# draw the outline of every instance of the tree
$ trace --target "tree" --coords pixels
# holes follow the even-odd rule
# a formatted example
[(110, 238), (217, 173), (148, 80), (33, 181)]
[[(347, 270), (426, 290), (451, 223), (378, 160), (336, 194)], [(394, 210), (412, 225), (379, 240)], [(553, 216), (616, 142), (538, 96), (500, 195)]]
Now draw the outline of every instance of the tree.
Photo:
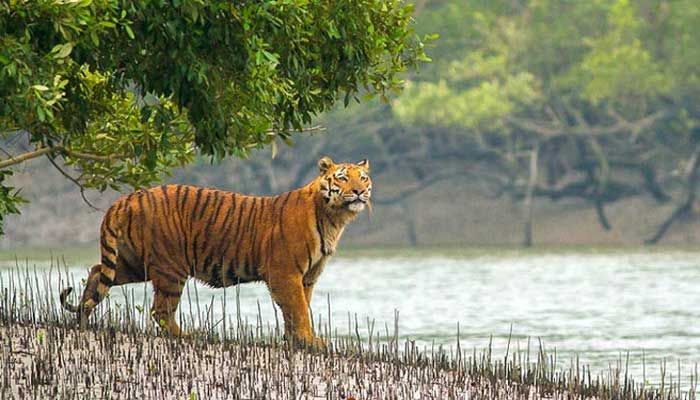
[[(195, 150), (219, 160), (228, 155), (245, 157), (250, 149), (289, 141), (293, 132), (307, 129), (315, 116), (330, 108), (340, 97), (347, 103), (362, 93), (384, 96), (401, 88), (400, 73), (426, 58), (421, 41), (413, 31), (412, 8), (398, 0), (366, 0), (347, 2), (276, 0), (257, 2), (234, 2), (221, 0), (173, 1), (119, 0), (14, 0), (0, 4), (0, 137), (7, 145), (0, 163), (0, 234), (4, 215), (19, 212), (20, 194), (5, 184), (14, 166), (33, 158), (45, 157), (69, 179), (84, 188), (105, 189), (148, 185), (173, 168), (191, 161)], [(19, 141), (28, 147), (13, 145)]]
[[(607, 230), (612, 225), (605, 212), (605, 205), (626, 197), (647, 194), (660, 203), (670, 200), (667, 190), (681, 184), (694, 194), (696, 173), (685, 173), (686, 179), (679, 179), (678, 165), (697, 166), (695, 153), (698, 143), (691, 133), (700, 121), (697, 106), (700, 93), (700, 67), (694, 58), (700, 50), (700, 5), (692, 1), (669, 2), (664, 0), (571, 2), (556, 0), (449, 3), (435, 9), (446, 21), (465, 20), (469, 28), (458, 31), (457, 24), (447, 24), (442, 35), (449, 51), (435, 50), (434, 55), (446, 54), (430, 67), (432, 73), (415, 77), (408, 88), (393, 104), (393, 112), (403, 123), (443, 129), (442, 140), (454, 141), (456, 136), (470, 136), (473, 143), (492, 155), (486, 160), (503, 174), (503, 191), (525, 202), (525, 243), (531, 235), (531, 208), (535, 197), (558, 198), (571, 197), (583, 199), (595, 207), (601, 225)], [(695, 195), (682, 201), (675, 215), (684, 215)]]

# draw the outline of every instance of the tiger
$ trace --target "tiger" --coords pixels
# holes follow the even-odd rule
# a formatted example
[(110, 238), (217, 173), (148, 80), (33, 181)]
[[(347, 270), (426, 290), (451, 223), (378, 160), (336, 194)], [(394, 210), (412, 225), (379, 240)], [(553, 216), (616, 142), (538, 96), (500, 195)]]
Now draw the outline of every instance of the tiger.
[(275, 196), (257, 196), (187, 185), (163, 185), (148, 189), (141, 189), (117, 199), (105, 213), (100, 230), (100, 246), (101, 262), (91, 268), (80, 302), (77, 306), (69, 303), (68, 297), (74, 288), (68, 287), (60, 293), (60, 302), (65, 309), (77, 315), (81, 325), (85, 324), (91, 313), (112, 287), (130, 283), (151, 281), (153, 290), (151, 315), (164, 332), (173, 336), (188, 336), (178, 326), (175, 315), (186, 281), (191, 277), (216, 289), (249, 282), (265, 282), (272, 299), (283, 313), (285, 338), (305, 345), (324, 346), (323, 340), (313, 334), (309, 311), (314, 287), (329, 260), (334, 253), (346, 226), (367, 207), (371, 210), (372, 184), (369, 161), (335, 163), (327, 156), (318, 161), (318, 175), (303, 187)]

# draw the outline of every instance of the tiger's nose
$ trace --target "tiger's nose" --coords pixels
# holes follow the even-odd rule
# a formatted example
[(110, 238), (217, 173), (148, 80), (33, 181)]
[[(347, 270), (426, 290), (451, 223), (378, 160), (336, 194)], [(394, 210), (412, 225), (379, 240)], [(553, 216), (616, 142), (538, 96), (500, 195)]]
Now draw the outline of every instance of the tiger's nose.
[(360, 195), (365, 192), (364, 188), (363, 190), (353, 189), (352, 192), (357, 195), (359, 196)]

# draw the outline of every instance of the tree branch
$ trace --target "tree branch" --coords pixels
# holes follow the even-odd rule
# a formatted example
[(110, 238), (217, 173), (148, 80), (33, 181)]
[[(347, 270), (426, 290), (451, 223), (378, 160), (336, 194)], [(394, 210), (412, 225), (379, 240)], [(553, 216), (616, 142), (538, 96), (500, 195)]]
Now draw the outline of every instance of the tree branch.
[(63, 176), (72, 182), (80, 188), (80, 193), (83, 200), (86, 204), (94, 210), (99, 211), (103, 211), (92, 204), (87, 198), (85, 194), (85, 188), (78, 180), (74, 178), (66, 172), (57, 164), (52, 156), (47, 156), (50, 162)]
[(660, 119), (664, 118), (667, 114), (667, 110), (661, 110), (639, 119), (631, 122), (627, 120), (615, 111), (609, 108), (605, 112), (615, 121), (612, 125), (604, 126), (590, 126), (585, 120), (579, 111), (573, 113), (577, 124), (573, 126), (562, 126), (558, 124), (547, 123), (515, 117), (507, 117), (508, 122), (521, 129), (532, 132), (546, 138), (552, 138), (564, 136), (602, 136), (629, 132), (635, 137), (642, 131), (648, 128)]
[(35, 158), (40, 157), (47, 154), (52, 153), (56, 149), (48, 147), (45, 147), (16, 156), (7, 158), (0, 161), (0, 170), (23, 162)]
[[(296, 131), (296, 132), (303, 133), (318, 131), (325, 131), (326, 129), (327, 128), (321, 125), (316, 125), (314, 126), (313, 126)], [(265, 132), (268, 134), (276, 134), (282, 131), (279, 130), (271, 129), (270, 129)]]
[(457, 176), (464, 176), (464, 171), (453, 171), (436, 174), (429, 178), (420, 181), (411, 187), (394, 196), (380, 199), (373, 199), (371, 203), (385, 205), (392, 204), (416, 193), (440, 181)]
[(105, 156), (75, 151), (67, 149), (63, 146), (58, 146), (44, 147), (38, 148), (35, 150), (24, 153), (20, 155), (7, 158), (0, 161), (0, 170), (42, 156), (59, 152), (71, 157), (100, 162), (108, 162), (124, 158), (123, 156), (115, 155)]
[(126, 158), (120, 155), (113, 155), (105, 156), (79, 152), (66, 149), (62, 146), (60, 148), (54, 147), (54, 148), (68, 156), (92, 161), (101, 162), (108, 162)]
[(674, 211), (669, 218), (664, 221), (658, 229), (654, 236), (646, 240), (644, 244), (651, 245), (657, 244), (665, 235), (670, 227), (677, 221), (681, 219), (688, 214), (692, 212), (693, 205), (696, 199), (696, 192), (700, 175), (700, 146), (699, 144), (686, 165), (687, 189), (686, 198)]

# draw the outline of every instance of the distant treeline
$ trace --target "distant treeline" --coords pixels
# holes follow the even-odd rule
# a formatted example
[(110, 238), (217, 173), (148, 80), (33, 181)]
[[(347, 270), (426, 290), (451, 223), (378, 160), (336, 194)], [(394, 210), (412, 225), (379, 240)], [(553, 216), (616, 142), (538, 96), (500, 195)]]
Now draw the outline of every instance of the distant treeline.
[(415, 204), (413, 200), (440, 184), (459, 182), (489, 198), (506, 199), (517, 206), (522, 243), (532, 244), (538, 204), (546, 207), (552, 201), (569, 201), (595, 211), (597, 222), (604, 230), (614, 229), (616, 221), (608, 213), (619, 202), (642, 198), (665, 215), (643, 236), (648, 243), (656, 243), (680, 221), (688, 220), (697, 212), (696, 189), (700, 172), (700, 5), (696, 0), (610, 0), (575, 2), (560, 0), (519, 1), (515, 0), (417, 0), (414, 9), (418, 33), (440, 35), (426, 50), (433, 61), (407, 76), (406, 90), (385, 102), (375, 100), (338, 108), (321, 117), (325, 132), (314, 131), (293, 136), (293, 148), (280, 148), (273, 160), (269, 150), (259, 151), (246, 160), (227, 160), (212, 167), (206, 157), (198, 157), (194, 164), (175, 174), (174, 180), (229, 187), (234, 180), (237, 190), (258, 193), (274, 193), (301, 185), (314, 174), (316, 160), (325, 154), (339, 160), (371, 159), (373, 175), (381, 177), (375, 199), (377, 205), (391, 206), (397, 215), (408, 216), (403, 221), (410, 243), (416, 243), (412, 215), (434, 203)]

